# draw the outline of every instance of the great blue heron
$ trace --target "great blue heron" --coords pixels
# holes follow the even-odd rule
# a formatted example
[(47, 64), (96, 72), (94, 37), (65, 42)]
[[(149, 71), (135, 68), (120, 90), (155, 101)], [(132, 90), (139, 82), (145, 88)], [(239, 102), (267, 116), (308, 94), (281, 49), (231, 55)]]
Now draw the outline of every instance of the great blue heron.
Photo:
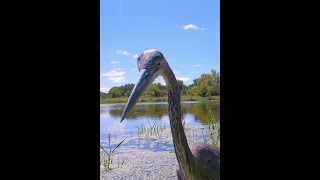
[(176, 157), (179, 164), (179, 168), (177, 171), (177, 175), (179, 179), (195, 180), (204, 180), (211, 179), (216, 180), (220, 179), (220, 148), (204, 143), (195, 143), (190, 145), (190, 148), (188, 145), (181, 118), (180, 91), (174, 74), (168, 63), (163, 55), (160, 51), (152, 49), (143, 52), (138, 58), (137, 62), (138, 68), (141, 74), (139, 79), (133, 89), (122, 114), (121, 121), (122, 122), (126, 116), (131, 110), (141, 96), (145, 91), (159, 75), (163, 76), (168, 88), (168, 109), (171, 129)]

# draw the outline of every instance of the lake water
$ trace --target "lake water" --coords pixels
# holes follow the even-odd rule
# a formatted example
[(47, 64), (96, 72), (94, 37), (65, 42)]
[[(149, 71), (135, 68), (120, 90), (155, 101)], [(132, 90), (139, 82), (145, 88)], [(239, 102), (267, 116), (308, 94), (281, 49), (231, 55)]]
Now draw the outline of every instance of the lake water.
[[(122, 140), (126, 139), (121, 145), (120, 149), (124, 148), (135, 149), (146, 149), (158, 152), (159, 151), (163, 151), (172, 152), (174, 148), (173, 146), (169, 119), (168, 114), (168, 106), (167, 102), (152, 102), (148, 103), (137, 103), (124, 121), (120, 123), (121, 115), (126, 103), (118, 104), (110, 104), (100, 105), (100, 145), (106, 149), (115, 148)], [(215, 119), (220, 120), (220, 101), (211, 101), (202, 102), (191, 101), (187, 102), (181, 102), (182, 116), (182, 120), (185, 124), (185, 131), (188, 143), (203, 142), (208, 138), (208, 128), (204, 125), (208, 124), (210, 113)], [(150, 131), (150, 130), (154, 124), (160, 132)], [(142, 128), (146, 130), (142, 132), (139, 132)]]
[[(107, 133), (116, 134), (128, 134), (132, 133), (137, 132), (137, 127), (144, 126), (149, 126), (149, 122), (152, 126), (155, 122), (159, 125), (165, 126), (169, 127), (170, 124), (168, 116), (168, 106), (167, 102), (152, 102), (148, 103), (140, 103), (136, 104), (124, 121), (121, 124), (120, 121), (121, 115), (126, 103), (116, 104), (110, 104), (100, 105), (100, 134), (101, 138), (106, 137)], [(191, 101), (181, 102), (181, 105), (183, 117), (183, 121), (185, 121), (185, 125), (194, 125), (196, 126), (207, 125), (210, 111), (217, 119), (220, 119), (220, 101), (203, 102)]]

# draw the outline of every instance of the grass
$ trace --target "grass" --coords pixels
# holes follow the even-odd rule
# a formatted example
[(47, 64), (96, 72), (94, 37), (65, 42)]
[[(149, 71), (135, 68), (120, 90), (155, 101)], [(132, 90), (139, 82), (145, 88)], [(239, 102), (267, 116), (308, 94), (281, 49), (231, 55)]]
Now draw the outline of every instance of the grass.
[[(136, 126), (137, 130), (138, 140), (138, 149), (141, 145), (140, 143), (144, 144), (145, 148), (152, 147), (151, 144), (153, 144), (153, 148), (156, 147), (160, 147), (165, 146), (172, 143), (172, 139), (170, 131), (172, 129), (166, 125), (162, 124), (157, 124), (157, 122), (151, 123), (148, 120), (148, 124), (146, 125), (141, 124), (140, 126)], [(213, 114), (210, 111), (209, 116), (209, 122), (206, 126), (199, 129), (194, 126), (186, 126), (183, 120), (183, 125), (186, 135), (187, 139), (189, 143), (200, 142), (204, 142), (208, 144), (212, 144), (214, 146), (220, 147), (220, 119), (215, 118)], [(121, 168), (125, 162), (125, 160), (120, 158), (121, 155), (118, 153), (115, 155), (116, 150), (124, 143), (125, 139), (121, 140), (115, 147), (111, 143), (111, 139), (116, 140), (116, 131), (114, 137), (114, 138), (110, 136), (110, 132), (108, 135), (108, 140), (107, 147), (104, 148), (101, 144), (100, 147), (101, 151), (100, 158), (100, 165), (102, 165), (106, 168), (106, 172), (111, 170), (111, 166)], [(117, 158), (114, 164), (114, 158)], [(174, 153), (174, 149), (170, 152)]]
[[(220, 147), (220, 119), (217, 119), (211, 111), (209, 113), (209, 123), (205, 127), (198, 129), (193, 126), (186, 126), (183, 120), (183, 126), (185, 131), (186, 137), (189, 143), (197, 142), (201, 141), (214, 146)], [(172, 143), (172, 139), (170, 131), (170, 127), (164, 124), (157, 124), (157, 122), (152, 123), (151, 124), (149, 120), (148, 123), (145, 127), (142, 123), (140, 126), (136, 126), (137, 130), (138, 140), (138, 149), (140, 144), (140, 140), (144, 144), (145, 148), (150, 147), (150, 143), (156, 143), (156, 146), (160, 145), (165, 145), (168, 143)], [(115, 132), (112, 138), (109, 131), (108, 138), (107, 147), (104, 148), (101, 144), (100, 147), (101, 150), (100, 155), (100, 165), (103, 165), (107, 170), (111, 170), (111, 165), (114, 164), (113, 162), (116, 150), (124, 143), (125, 139), (122, 140), (117, 144), (115, 146), (111, 144), (111, 139), (117, 140), (117, 133)], [(118, 153), (116, 159), (118, 168), (124, 164), (124, 160), (120, 159), (120, 154)], [(131, 138), (132, 136), (132, 130), (131, 132)], [(167, 142), (161, 142), (165, 140)]]
[(212, 144), (213, 146), (220, 147), (220, 119), (218, 119), (213, 115), (211, 111), (209, 113), (209, 122), (206, 126), (206, 129), (208, 130), (202, 131), (197, 131), (195, 127), (193, 126), (189, 126), (188, 128), (185, 124), (185, 121), (183, 121), (183, 127), (185, 131), (186, 137), (188, 139), (188, 143), (191, 139), (194, 142), (198, 141), (198, 137), (200, 140), (201, 138), (203, 142), (208, 144)]
[[(186, 95), (182, 95), (181, 97), (181, 101), (203, 101), (220, 100), (220, 96), (213, 96), (205, 97)], [(100, 99), (100, 104), (105, 104), (122, 103), (126, 103), (128, 99), (128, 97), (122, 97), (110, 98), (108, 97), (104, 99)], [(138, 102), (167, 102), (167, 96), (158, 97), (154, 97), (142, 96), (139, 100)]]
[(147, 126), (143, 126), (143, 124), (139, 125), (141, 126), (136, 126), (137, 130), (139, 144), (138, 145), (138, 149), (140, 145), (140, 143), (144, 144), (145, 148), (150, 147), (152, 142), (153, 143), (155, 143), (157, 147), (162, 142), (160, 141), (163, 137), (163, 132), (166, 128), (167, 129), (166, 125), (158, 125), (155, 121), (152, 125), (148, 120), (149, 127)]
[(210, 143), (214, 146), (220, 147), (220, 120), (215, 118), (211, 112), (210, 110), (209, 117), (209, 122), (207, 126), (209, 130), (208, 137), (205, 141), (207, 144), (208, 142)]
[[(100, 149), (104, 150), (100, 153), (100, 165), (102, 165), (108, 169), (110, 169), (110, 165), (111, 165), (113, 161), (113, 157), (116, 149), (123, 143), (125, 139), (124, 139), (119, 143), (118, 143), (116, 147), (112, 149), (111, 147), (111, 143), (110, 132), (108, 135), (108, 142), (109, 148), (108, 150), (110, 151), (106, 151), (103, 147), (103, 146), (100, 145)], [(119, 165), (120, 160), (119, 162), (118, 160), (118, 168), (120, 164)], [(118, 155), (118, 159), (119, 161), (119, 153)], [(124, 163), (124, 159), (122, 163), (122, 164)]]

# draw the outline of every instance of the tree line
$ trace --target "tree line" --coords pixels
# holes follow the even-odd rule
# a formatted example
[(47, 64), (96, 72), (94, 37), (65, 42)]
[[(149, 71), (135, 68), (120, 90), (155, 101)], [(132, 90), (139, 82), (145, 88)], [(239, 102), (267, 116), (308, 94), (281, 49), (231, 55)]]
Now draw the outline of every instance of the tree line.
[[(198, 78), (193, 80), (193, 83), (187, 86), (181, 80), (177, 80), (181, 95), (188, 95), (205, 97), (210, 96), (215, 96), (220, 95), (220, 73), (213, 69), (212, 68), (211, 73), (203, 74)], [(104, 93), (100, 92), (100, 98), (104, 98), (111, 97), (109, 98), (122, 97), (129, 97), (131, 92), (134, 87), (134, 84), (127, 84), (125, 85), (111, 88), (108, 93)], [(153, 97), (157, 97), (166, 96), (167, 94), (167, 89), (166, 85), (162, 85), (161, 83), (153, 83), (148, 89), (144, 95), (145, 96)]]

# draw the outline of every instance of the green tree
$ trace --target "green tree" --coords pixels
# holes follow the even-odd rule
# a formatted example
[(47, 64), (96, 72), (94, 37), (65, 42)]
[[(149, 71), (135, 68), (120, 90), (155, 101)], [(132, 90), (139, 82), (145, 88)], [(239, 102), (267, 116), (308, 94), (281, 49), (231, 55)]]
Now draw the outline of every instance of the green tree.
[(202, 74), (200, 78), (197, 81), (197, 87), (199, 88), (199, 92), (198, 95), (203, 97), (208, 96), (208, 90), (210, 90), (210, 88), (208, 87), (212, 86), (212, 82), (210, 74)]
[(100, 91), (100, 99), (105, 99), (107, 96), (107, 94), (103, 92)]
[(121, 91), (119, 87), (114, 87), (110, 89), (108, 94), (110, 98), (111, 97), (112, 98), (117, 97), (121, 97), (122, 95)]
[(193, 86), (193, 88), (192, 86), (190, 90), (191, 94), (192, 95), (200, 95), (201, 94), (200, 90), (198, 86)]
[(211, 75), (213, 87), (213, 95), (220, 95), (220, 73), (217, 73), (216, 70), (212, 69), (211, 71)]
[(159, 88), (157, 84), (153, 84), (151, 86), (150, 84), (150, 88), (147, 90), (146, 94), (153, 97), (159, 97), (161, 94), (161, 89)]
[[(220, 95), (220, 74), (216, 70), (212, 69), (210, 74), (202, 74), (200, 77), (193, 80), (193, 83), (188, 86), (185, 85), (182, 80), (177, 80), (178, 86), (181, 93), (181, 95), (195, 95), (204, 97), (207, 96)], [(117, 97), (129, 97), (134, 87), (134, 84), (127, 84), (125, 85), (111, 88), (107, 96), (112, 98)], [(150, 86), (145, 94), (145, 95), (153, 97), (166, 96), (167, 94), (167, 86), (160, 83), (155, 83)], [(101, 92), (99, 97), (104, 98), (106, 95), (102, 93)]]
[(123, 93), (125, 97), (129, 97), (134, 87), (134, 84), (127, 84), (123, 86)]

